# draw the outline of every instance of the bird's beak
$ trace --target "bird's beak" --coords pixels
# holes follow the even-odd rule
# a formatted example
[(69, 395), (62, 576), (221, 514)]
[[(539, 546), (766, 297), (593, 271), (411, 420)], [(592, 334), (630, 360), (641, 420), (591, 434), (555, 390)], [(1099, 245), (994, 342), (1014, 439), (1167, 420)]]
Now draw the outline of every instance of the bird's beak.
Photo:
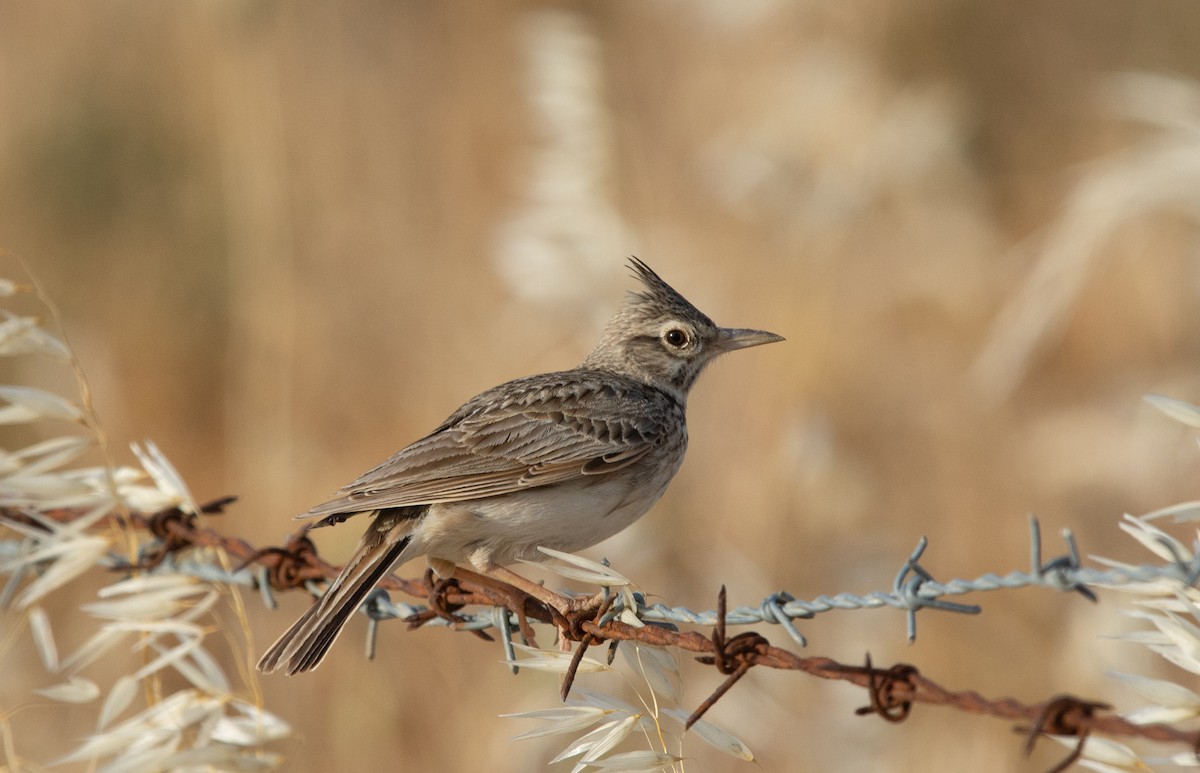
[(746, 329), (721, 328), (717, 339), (716, 346), (721, 352), (726, 352), (785, 340), (782, 336), (766, 331)]

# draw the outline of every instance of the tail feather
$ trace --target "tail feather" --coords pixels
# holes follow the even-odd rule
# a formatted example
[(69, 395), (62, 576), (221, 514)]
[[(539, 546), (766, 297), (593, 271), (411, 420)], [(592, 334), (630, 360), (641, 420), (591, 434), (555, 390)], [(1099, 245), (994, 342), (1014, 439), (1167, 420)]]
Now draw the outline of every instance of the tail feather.
[(411, 542), (412, 516), (402, 511), (385, 510), (378, 514), (353, 556), (326, 591), (264, 654), (257, 665), (257, 670), (269, 673), (283, 668), (291, 675), (315, 669), (322, 661), (352, 615), (376, 586), (401, 560), (405, 550)]
[(405, 537), (384, 555), (380, 561), (371, 567), (370, 572), (354, 582), (343, 597), (336, 599), (333, 605), (318, 612), (313, 618), (294, 651), (289, 655), (287, 674), (293, 675), (314, 669), (320, 664), (333, 644), (340, 635), (349, 619), (375, 587), (390, 571), (395, 561), (409, 542), (409, 537)]

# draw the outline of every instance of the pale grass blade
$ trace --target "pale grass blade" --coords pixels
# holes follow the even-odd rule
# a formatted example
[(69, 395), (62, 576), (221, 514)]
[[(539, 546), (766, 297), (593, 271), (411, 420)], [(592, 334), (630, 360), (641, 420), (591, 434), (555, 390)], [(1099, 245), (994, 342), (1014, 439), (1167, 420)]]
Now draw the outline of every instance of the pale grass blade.
[(100, 688), (92, 681), (78, 676), (71, 676), (67, 682), (45, 688), (35, 689), (34, 692), (55, 701), (79, 704), (91, 702), (100, 695)]
[(101, 710), (98, 722), (98, 728), (102, 730), (106, 727), (130, 705), (139, 692), (140, 682), (129, 675), (123, 675), (116, 680), (107, 697)]
[[(690, 731), (719, 751), (742, 760), (751, 761), (755, 759), (753, 754), (750, 750), (741, 740), (724, 730), (701, 718), (691, 726)], [(690, 714), (677, 709), (664, 709), (663, 712), (685, 725)]]
[(29, 611), (29, 621), (32, 637), (46, 671), (53, 673), (59, 671), (59, 658), (48, 616), (42, 607), (34, 606)]
[(545, 724), (533, 730), (514, 736), (510, 740), (521, 740), (549, 735), (573, 732), (590, 726), (609, 717), (613, 711), (594, 707), (568, 706), (556, 708), (512, 714), (502, 714), (501, 717), (508, 718), (545, 720)]
[(650, 750), (639, 750), (614, 754), (600, 760), (593, 761), (588, 764), (592, 767), (602, 770), (626, 773), (655, 773), (670, 769), (677, 763), (684, 759), (665, 752)]

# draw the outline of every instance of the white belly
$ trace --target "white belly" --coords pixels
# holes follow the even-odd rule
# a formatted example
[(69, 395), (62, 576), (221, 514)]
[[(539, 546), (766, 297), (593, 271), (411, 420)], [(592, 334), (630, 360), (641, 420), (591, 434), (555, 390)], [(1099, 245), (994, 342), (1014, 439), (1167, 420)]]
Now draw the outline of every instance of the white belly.
[(602, 479), (586, 479), (569, 484), (558, 484), (488, 499), (433, 505), (414, 530), (409, 555), (426, 554), (430, 557), (458, 563), (468, 562), (481, 571), (522, 560), (540, 560), (546, 557), (536, 549), (541, 546), (567, 552), (582, 550), (618, 533), (643, 515), (661, 497), (669, 478), (660, 487), (632, 486), (628, 476), (613, 476)]

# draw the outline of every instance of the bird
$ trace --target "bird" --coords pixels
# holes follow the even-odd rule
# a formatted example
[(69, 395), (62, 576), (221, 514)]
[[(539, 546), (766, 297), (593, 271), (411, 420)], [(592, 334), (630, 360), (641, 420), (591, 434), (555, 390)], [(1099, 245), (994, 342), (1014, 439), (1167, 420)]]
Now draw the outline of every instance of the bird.
[(371, 519), (355, 552), (321, 597), (266, 651), (257, 665), (259, 671), (298, 674), (318, 667), (352, 615), (375, 587), (398, 566), (423, 554), (437, 575), (505, 582), (564, 612), (568, 599), (506, 568), (513, 563), (545, 559), (539, 547), (570, 553), (583, 550), (625, 529), (657, 503), (683, 462), (687, 444), (686, 406), (688, 394), (707, 364), (726, 352), (785, 340), (768, 331), (720, 327), (657, 275), (646, 263), (633, 256), (628, 265), (641, 285), (606, 324), (600, 341), (579, 367), (505, 382), (470, 399), (433, 430), (350, 483), (329, 500), (296, 517), (325, 527), (362, 514)]

